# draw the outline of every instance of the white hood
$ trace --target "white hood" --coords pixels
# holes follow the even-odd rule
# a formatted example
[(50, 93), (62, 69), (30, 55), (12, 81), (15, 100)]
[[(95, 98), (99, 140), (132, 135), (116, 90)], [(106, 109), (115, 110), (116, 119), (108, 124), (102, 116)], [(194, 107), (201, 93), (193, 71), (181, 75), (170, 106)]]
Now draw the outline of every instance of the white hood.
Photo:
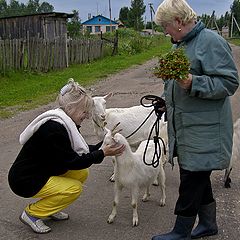
[(58, 108), (56, 109), (47, 111), (40, 115), (31, 122), (21, 134), (19, 140), (22, 145), (26, 143), (33, 134), (38, 130), (40, 126), (49, 120), (52, 120), (58, 122), (63, 125), (66, 129), (68, 133), (71, 143), (71, 145), (74, 151), (76, 151), (80, 156), (84, 153), (88, 153), (89, 149), (87, 144), (82, 136), (79, 132), (75, 124), (72, 120), (62, 109)]

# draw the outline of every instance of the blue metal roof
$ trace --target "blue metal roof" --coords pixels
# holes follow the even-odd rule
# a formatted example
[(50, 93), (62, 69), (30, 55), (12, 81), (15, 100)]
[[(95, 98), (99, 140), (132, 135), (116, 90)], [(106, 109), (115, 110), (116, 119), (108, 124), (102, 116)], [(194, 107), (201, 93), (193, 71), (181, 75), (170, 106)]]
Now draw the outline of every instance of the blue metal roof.
[(116, 21), (112, 20), (111, 21), (110, 23), (110, 19), (105, 17), (101, 15), (97, 15), (99, 16), (95, 16), (88, 20), (82, 23), (82, 25), (103, 25), (118, 24)]

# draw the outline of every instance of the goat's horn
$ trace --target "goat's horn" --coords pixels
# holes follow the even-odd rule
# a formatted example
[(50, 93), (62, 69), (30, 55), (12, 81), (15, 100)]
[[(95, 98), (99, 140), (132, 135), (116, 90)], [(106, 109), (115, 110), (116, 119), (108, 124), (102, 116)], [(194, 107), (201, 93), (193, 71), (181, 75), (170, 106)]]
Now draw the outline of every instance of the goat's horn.
[(112, 136), (113, 136), (117, 133), (121, 132), (123, 130), (121, 129), (114, 129), (116, 130), (112, 131)]
[(118, 122), (112, 129), (111, 131), (113, 132), (120, 124), (120, 122)]

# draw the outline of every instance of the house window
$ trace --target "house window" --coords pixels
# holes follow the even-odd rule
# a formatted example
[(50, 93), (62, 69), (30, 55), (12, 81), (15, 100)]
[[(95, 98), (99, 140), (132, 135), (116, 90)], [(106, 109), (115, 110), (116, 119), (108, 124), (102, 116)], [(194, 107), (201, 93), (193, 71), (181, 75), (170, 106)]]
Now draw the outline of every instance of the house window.
[(95, 26), (95, 32), (100, 32), (101, 30), (101, 26)]
[(86, 28), (88, 32), (92, 33), (92, 26), (87, 26), (87, 28)]
[(99, 18), (98, 21), (101, 22), (101, 18)]
[[(110, 32), (110, 28), (111, 30), (110, 26), (106, 26), (106, 32)], [(112, 31), (116, 30), (116, 26), (112, 26)]]

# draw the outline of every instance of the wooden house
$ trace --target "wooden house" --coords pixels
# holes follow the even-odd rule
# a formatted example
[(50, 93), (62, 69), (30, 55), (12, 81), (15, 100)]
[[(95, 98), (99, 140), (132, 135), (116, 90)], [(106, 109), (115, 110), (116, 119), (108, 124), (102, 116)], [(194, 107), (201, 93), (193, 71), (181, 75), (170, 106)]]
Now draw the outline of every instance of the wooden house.
[(103, 33), (113, 31), (117, 29), (119, 24), (115, 21), (101, 15), (97, 15), (99, 16), (95, 16), (82, 23), (83, 29), (83, 31), (87, 31), (91, 33), (92, 34), (100, 34), (101, 32)]
[(26, 39), (29, 37), (37, 37), (45, 39), (51, 39), (49, 40), (55, 39), (58, 37), (64, 36), (67, 32), (67, 28), (66, 23), (67, 23), (67, 19), (73, 17), (73, 14), (62, 13), (54, 12), (49, 13), (43, 13), (27, 15), (19, 16), (6, 17), (0, 18), (0, 39)]

